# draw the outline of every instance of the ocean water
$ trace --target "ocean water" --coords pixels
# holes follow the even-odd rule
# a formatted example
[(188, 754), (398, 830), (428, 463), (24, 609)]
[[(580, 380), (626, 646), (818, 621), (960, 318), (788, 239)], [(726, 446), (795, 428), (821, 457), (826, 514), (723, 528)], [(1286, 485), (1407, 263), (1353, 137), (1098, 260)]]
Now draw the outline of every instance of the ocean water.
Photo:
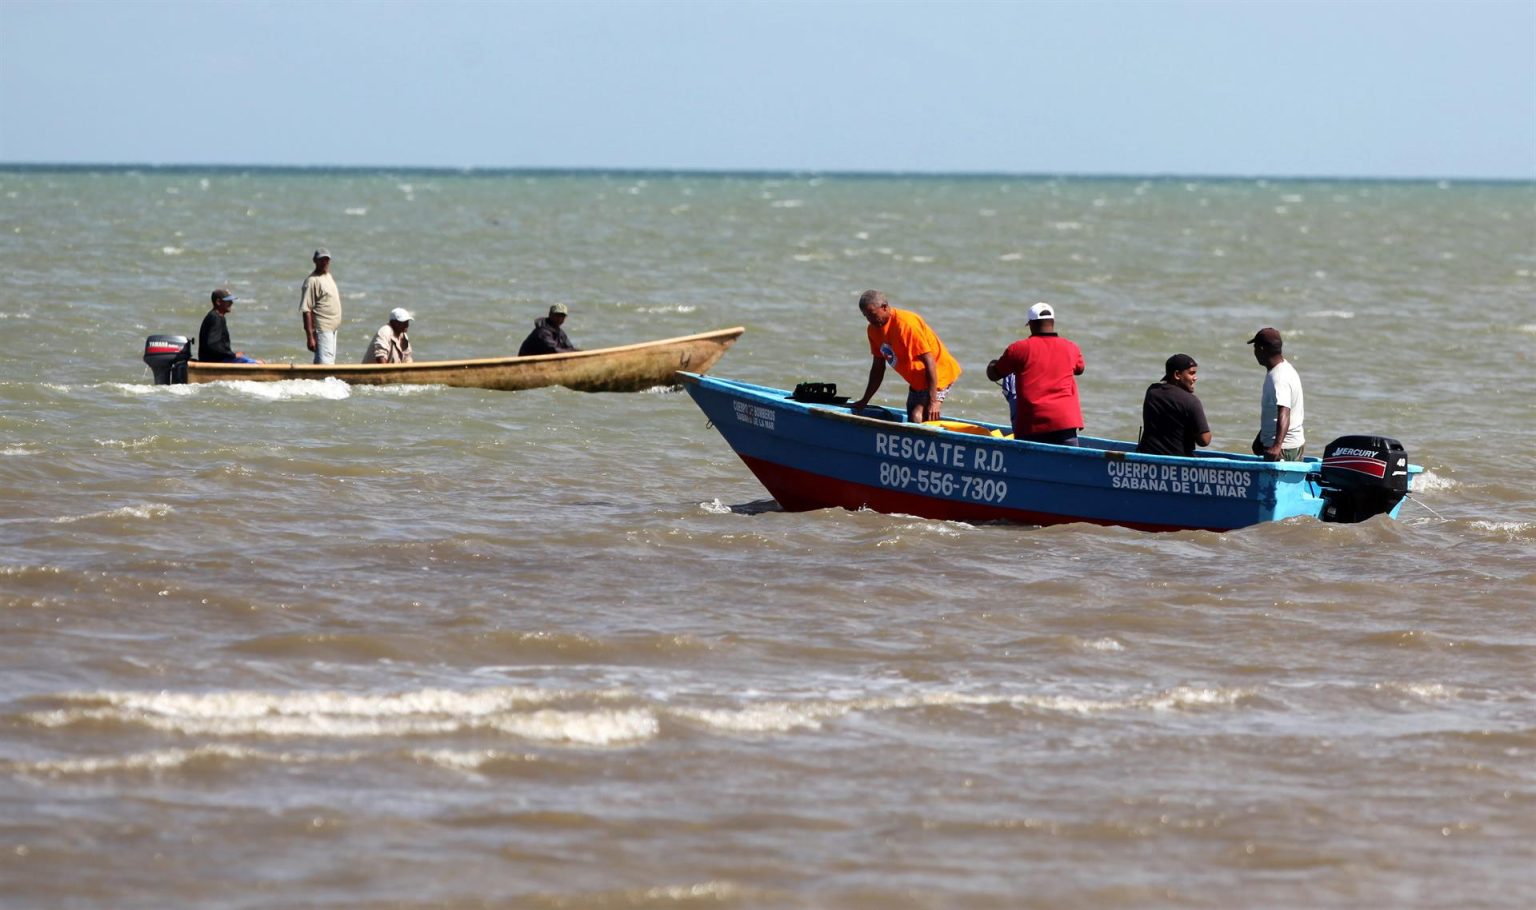
[[(9, 908), (525, 907), (1012, 908), (1532, 907), (1536, 898), (1536, 185), (1237, 180), (11, 168), (0, 177), (0, 903)], [(264, 360), (305, 360), (296, 295), (315, 246), (329, 247), (346, 308), (340, 358), (355, 361), (392, 306), (410, 307), (419, 358), (509, 354), (551, 303), (567, 303), (574, 342), (590, 348), (737, 325), (748, 329), (713, 372), (771, 386), (828, 380), (857, 395), (869, 366), (856, 297), (872, 286), (926, 317), (966, 368), (945, 412), (1001, 420), (1007, 409), (982, 368), (1025, 329), (1026, 306), (1047, 299), (1089, 363), (1081, 387), (1088, 433), (1134, 439), (1142, 391), (1176, 350), (1196, 356), (1216, 447), (1243, 450), (1256, 428), (1261, 373), (1243, 340), (1276, 325), (1306, 385), (1309, 450), (1353, 431), (1393, 435), (1426, 470), (1399, 519), (1344, 526), (1299, 520), (1224, 534), (954, 524), (859, 512), (782, 513), (684, 395), (350, 387), (333, 382), (154, 387), (139, 356), (148, 333), (194, 334), (215, 285), (241, 296), (229, 320), (236, 346)], [(892, 376), (877, 401), (902, 401)]]

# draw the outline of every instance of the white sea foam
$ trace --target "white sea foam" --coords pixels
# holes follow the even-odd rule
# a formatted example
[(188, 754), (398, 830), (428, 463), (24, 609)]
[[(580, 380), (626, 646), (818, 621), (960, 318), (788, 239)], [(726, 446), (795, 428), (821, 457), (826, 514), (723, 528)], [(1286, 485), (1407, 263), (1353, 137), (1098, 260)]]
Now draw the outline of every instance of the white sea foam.
[(1460, 486), (1460, 482), (1448, 477), (1443, 477), (1430, 470), (1425, 470), (1422, 474), (1414, 475), (1411, 481), (1413, 493), (1441, 492), (1454, 489)]
[(158, 385), (148, 382), (142, 383), (104, 383), (95, 387), (106, 389), (133, 396), (160, 395), (167, 395), (185, 397), (197, 395), (202, 386), (194, 384)]
[(1108, 652), (1123, 652), (1126, 648), (1118, 641), (1111, 638), (1102, 638), (1093, 640), (1083, 640), (1080, 645), (1083, 649), (1088, 650)]
[(365, 216), (369, 210), (365, 207), (350, 207), (345, 209), (344, 210), (344, 214), (351, 216)]
[(135, 692), (81, 693), (64, 696), (78, 705), (27, 715), (29, 721), (43, 727), (63, 727), (82, 722), (120, 723), (174, 734), (225, 737), (294, 737), (353, 739), (358, 738), (443, 735), (469, 730), (498, 730), (541, 741), (599, 745), (652, 738), (656, 732), (656, 718), (645, 708), (607, 708), (551, 709), (548, 705), (577, 698), (601, 701), (627, 696), (613, 690), (576, 693), (513, 687), (501, 687), (466, 692), (432, 689), (384, 695), (325, 692), (272, 693), (241, 691), (203, 693)]
[(1530, 532), (1536, 529), (1536, 523), (1530, 522), (1476, 520), (1470, 523), (1471, 528), (1504, 536), (1513, 539), (1523, 537)]
[(442, 384), (400, 384), (398, 385), (362, 385), (349, 387), (352, 395), (377, 397), (409, 397), (437, 392), (452, 387)]
[(40, 454), (37, 450), (31, 449), (21, 445), (14, 445), (3, 448), (0, 448), (0, 456), (30, 456)]
[[(1353, 311), (1341, 310), (1324, 310), (1311, 313), (1310, 316), (1314, 318), (1326, 318), (1349, 319), (1355, 318), (1355, 314)], [(1320, 274), (1319, 277), (1325, 277)]]
[(64, 516), (53, 519), (53, 523), (71, 523), (99, 519), (131, 518), (142, 520), (161, 518), (171, 515), (175, 511), (171, 505), (151, 503), (146, 505), (129, 506), (77, 516)]
[(1375, 683), (1374, 688), (1406, 695), (1423, 701), (1438, 702), (1448, 701), (1459, 697), (1461, 691), (1458, 687), (1437, 683), (1392, 683)]
[(637, 312), (653, 314), (666, 313), (671, 313), (690, 314), (697, 311), (697, 306), (684, 304), (673, 304), (667, 305), (637, 308)]
[(489, 725), (495, 729), (532, 740), (588, 746), (603, 746), (654, 739), (660, 727), (654, 713), (644, 707), (624, 710), (577, 711), (546, 709), (527, 714), (505, 715), (492, 720)]
[(730, 514), (731, 508), (722, 503), (720, 499), (717, 498), (709, 502), (704, 502), (699, 504), (699, 508), (703, 511), (710, 514)]
[(309, 753), (275, 752), (222, 744), (211, 744), (192, 748), (176, 748), (129, 754), (12, 763), (9, 769), (18, 774), (46, 775), (52, 777), (140, 771), (161, 772), (172, 771), (200, 761), (214, 759), (236, 761), (252, 761), (275, 764), (307, 764), (319, 762), (350, 763), (360, 757), (358, 753)]
[(165, 246), (161, 248), (162, 255), (171, 256), (175, 256), (183, 254), (185, 252), (184, 248), (172, 246)]
[(734, 882), (710, 881), (691, 884), (656, 886), (625, 898), (625, 903), (634, 906), (643, 906), (654, 903), (675, 904), (699, 904), (719, 905), (740, 903), (750, 896), (747, 890)]
[(800, 702), (776, 701), (736, 708), (717, 709), (673, 708), (668, 714), (681, 720), (717, 730), (740, 733), (761, 733), (784, 732), (797, 729), (820, 729), (824, 720), (839, 718), (859, 708), (858, 702), (821, 701)]
[(1026, 257), (1021, 253), (1008, 253), (998, 256), (998, 260), (1006, 262), (1021, 261)]
[(1522, 333), (1536, 334), (1536, 323), (1524, 324), (1517, 327), (1517, 331), (1524, 332)]
[(503, 757), (503, 753), (492, 750), (479, 750), (467, 751), (442, 749), (432, 750), (413, 750), (410, 754), (414, 760), (439, 766), (450, 770), (466, 772), (477, 772), (487, 764)]
[(271, 401), (304, 400), (344, 400), (351, 396), (353, 388), (340, 379), (329, 377), (322, 380), (283, 380), (271, 382), (263, 382), (240, 380), (209, 384), (223, 387), (243, 395)]
[(97, 444), (105, 448), (134, 449), (150, 445), (157, 441), (159, 437), (155, 434), (141, 439), (127, 440), (106, 439), (96, 440)]
[(771, 203), (771, 207), (776, 208), (799, 208), (805, 205), (804, 200), (794, 199), (785, 199), (783, 200), (776, 200)]
[(1251, 693), (1249, 689), (1178, 687), (1169, 690), (1121, 698), (1095, 698), (1065, 695), (1015, 695), (945, 692), (929, 692), (906, 696), (872, 697), (845, 699), (815, 699), (802, 702), (774, 701), (733, 708), (667, 708), (666, 715), (680, 721), (728, 733), (774, 733), (821, 729), (825, 723), (854, 713), (873, 713), (937, 707), (986, 707), (999, 706), (1085, 715), (1129, 711), (1161, 712), (1233, 704)]

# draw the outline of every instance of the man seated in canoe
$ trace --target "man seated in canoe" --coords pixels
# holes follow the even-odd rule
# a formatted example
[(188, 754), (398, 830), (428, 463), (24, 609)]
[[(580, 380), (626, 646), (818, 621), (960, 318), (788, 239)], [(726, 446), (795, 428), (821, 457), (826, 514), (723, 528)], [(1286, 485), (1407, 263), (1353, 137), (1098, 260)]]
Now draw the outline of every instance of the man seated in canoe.
[(368, 364), (410, 363), (414, 360), (410, 339), (407, 333), (413, 316), (407, 309), (396, 307), (389, 313), (389, 321), (377, 331), (367, 353), (362, 362)]
[(562, 327), (569, 311), (565, 304), (555, 304), (550, 307), (547, 316), (537, 319), (533, 330), (522, 343), (517, 356), (531, 356), (576, 351), (581, 350), (572, 344)]
[(237, 299), (227, 289), (219, 288), (211, 292), (211, 307), (200, 326), (197, 349), (200, 361), (232, 363), (261, 363), (262, 361), (246, 356), (244, 352), (233, 351), (225, 317)]

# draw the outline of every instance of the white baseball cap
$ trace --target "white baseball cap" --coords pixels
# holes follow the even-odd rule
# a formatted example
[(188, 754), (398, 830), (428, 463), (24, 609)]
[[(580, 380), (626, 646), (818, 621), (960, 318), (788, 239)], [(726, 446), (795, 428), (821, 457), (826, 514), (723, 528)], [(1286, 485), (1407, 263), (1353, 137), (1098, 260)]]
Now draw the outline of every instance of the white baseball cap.
[(1028, 318), (1030, 322), (1045, 320), (1055, 320), (1054, 308), (1051, 304), (1043, 302), (1039, 302), (1030, 307)]
[(389, 315), (390, 321), (401, 322), (410, 322), (413, 318), (413, 314), (409, 311), (403, 308), (398, 307), (391, 310)]

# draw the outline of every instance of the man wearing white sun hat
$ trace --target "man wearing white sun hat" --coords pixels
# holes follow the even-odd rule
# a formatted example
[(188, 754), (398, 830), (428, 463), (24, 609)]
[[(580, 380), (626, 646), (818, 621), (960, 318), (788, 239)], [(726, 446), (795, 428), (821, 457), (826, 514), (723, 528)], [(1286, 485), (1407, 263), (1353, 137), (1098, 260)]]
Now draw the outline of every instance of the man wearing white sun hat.
[(397, 307), (390, 311), (388, 322), (378, 329), (362, 363), (413, 363), (413, 354), (410, 341), (407, 333), (414, 314), (403, 308)]

